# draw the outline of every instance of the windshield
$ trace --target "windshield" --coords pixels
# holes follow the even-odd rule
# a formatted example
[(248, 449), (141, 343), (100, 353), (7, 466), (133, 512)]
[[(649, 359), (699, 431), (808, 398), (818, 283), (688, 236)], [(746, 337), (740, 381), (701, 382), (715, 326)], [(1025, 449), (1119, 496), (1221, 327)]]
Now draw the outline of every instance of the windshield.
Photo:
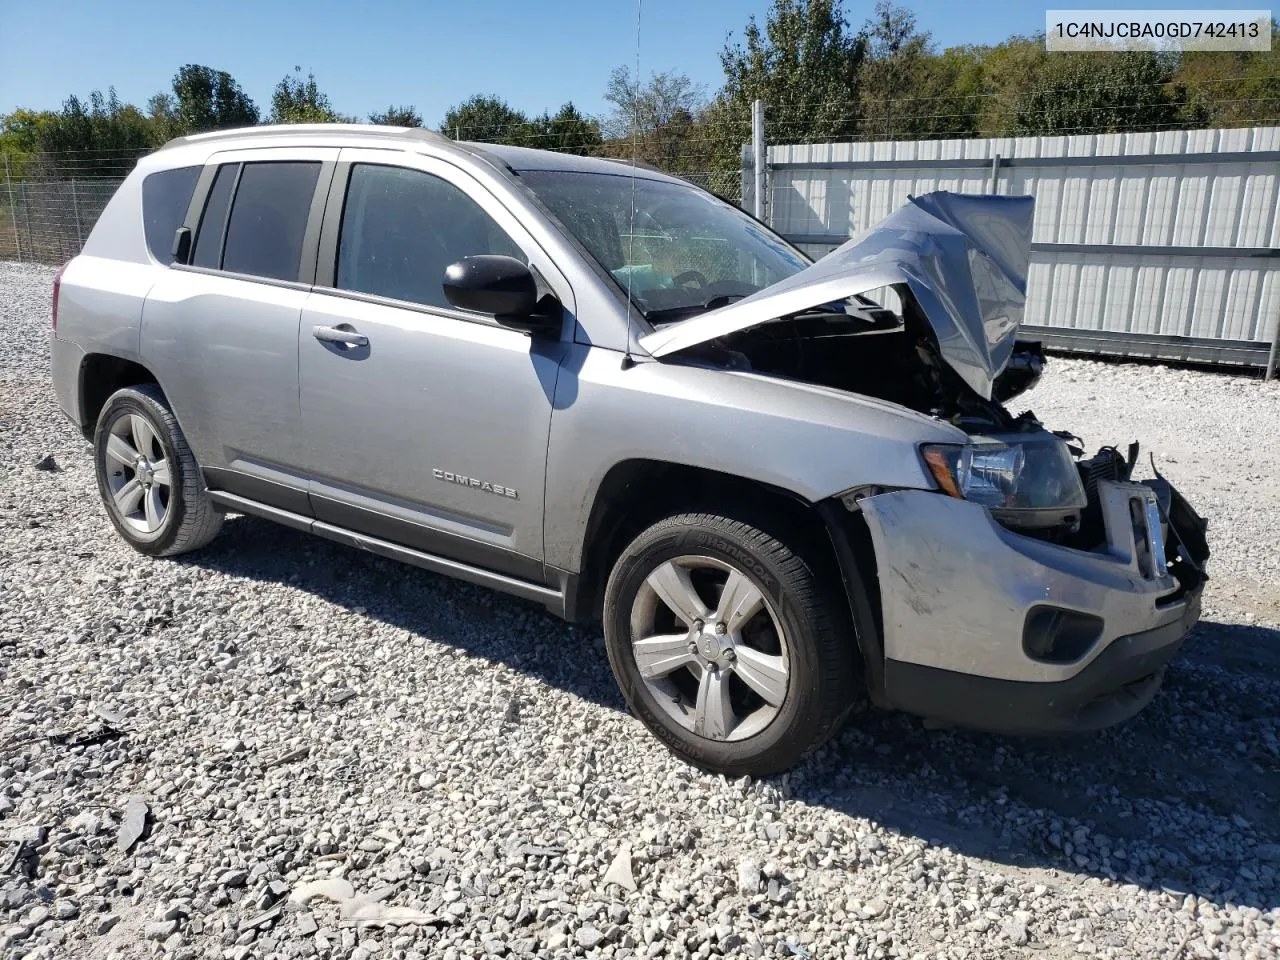
[[(731, 205), (689, 185), (618, 174), (534, 170), (521, 172), (520, 178), (630, 295), (649, 322), (656, 325), (678, 320), (756, 292), (804, 269), (810, 261), (766, 228)], [(635, 214), (632, 224), (633, 189)]]

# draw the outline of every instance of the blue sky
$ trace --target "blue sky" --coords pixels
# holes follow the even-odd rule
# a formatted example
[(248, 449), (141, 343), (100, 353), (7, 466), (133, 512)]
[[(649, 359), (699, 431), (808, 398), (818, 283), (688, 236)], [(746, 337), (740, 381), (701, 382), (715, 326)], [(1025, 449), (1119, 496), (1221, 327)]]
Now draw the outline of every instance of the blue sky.
[[(267, 106), (273, 85), (296, 64), (313, 72), (340, 112), (362, 117), (391, 103), (414, 103), (430, 127), (438, 124), (447, 108), (474, 93), (495, 93), (525, 112), (537, 113), (571, 100), (588, 114), (607, 111), (601, 96), (611, 69), (636, 62), (636, 7), (633, 0), (320, 0), (289, 4), (264, 0), (220, 0), (206, 4), (151, 0), (9, 0), (4, 20), (8, 42), (0, 59), (0, 113), (18, 106), (55, 109), (66, 95), (114, 85), (122, 100), (143, 105), (150, 95), (167, 88), (178, 65), (193, 61), (229, 71), (260, 106)], [(723, 81), (717, 54), (730, 30), (739, 38), (750, 14), (761, 20), (769, 0), (645, 0), (640, 38), (641, 73), (678, 69), (712, 92)], [(945, 0), (907, 2), (940, 45), (996, 42), (1011, 34), (1043, 29), (1045, 8), (1011, 0), (990, 0), (971, 6)], [(852, 21), (862, 23), (874, 2), (845, 2)]]

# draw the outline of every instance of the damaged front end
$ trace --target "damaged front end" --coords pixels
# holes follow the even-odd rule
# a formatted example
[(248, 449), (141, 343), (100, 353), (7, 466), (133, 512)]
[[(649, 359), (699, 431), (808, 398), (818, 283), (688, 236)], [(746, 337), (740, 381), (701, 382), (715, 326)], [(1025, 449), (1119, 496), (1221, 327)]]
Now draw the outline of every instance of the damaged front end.
[[(940, 193), (914, 199), (880, 225), (799, 273), (736, 303), (655, 331), (639, 341), (653, 355), (804, 382), (878, 398), (945, 421), (963, 431), (964, 441), (923, 445), (919, 454), (934, 490), (862, 487), (843, 494), (846, 534), (832, 533), (856, 609), (861, 585), (869, 586), (875, 616), (865, 610), (857, 617), (874, 701), (940, 720), (1004, 732), (1098, 729), (1129, 718), (1155, 695), (1168, 662), (1197, 618), (1208, 553), (1204, 521), (1163, 476), (1135, 482), (1136, 444), (1124, 455), (1110, 446), (1087, 458), (1073, 434), (1050, 431), (1029, 411), (1014, 415), (1005, 405), (1036, 384), (1046, 365), (1040, 344), (1017, 339), (1024, 306), (1033, 201), (1025, 197), (970, 197)], [(854, 527), (863, 523), (872, 548), (858, 561)]]
[(1173, 577), (1182, 593), (1198, 589), (1208, 577), (1204, 567), (1208, 558), (1207, 523), (1151, 462), (1153, 479), (1133, 480), (1140, 444), (1133, 442), (1124, 456), (1115, 447), (1105, 447), (1086, 459), (1076, 437), (1063, 432), (1049, 433), (1029, 411), (1012, 421), (1016, 429), (994, 435), (972, 434), (968, 444), (923, 446), (922, 456), (941, 493), (986, 507), (996, 522), (1015, 533), (1074, 550), (1105, 553), (1134, 564), (1143, 578)]
[[(1032, 414), (1012, 415), (1004, 404), (1034, 386), (1045, 368), (1042, 346), (1016, 337), (1023, 313), (1033, 205), (1031, 197), (980, 197), (935, 193), (914, 199), (875, 228), (798, 273), (734, 303), (661, 328), (639, 341), (657, 358), (667, 357), (809, 383), (878, 398), (944, 420), (969, 434), (988, 452), (1001, 444), (1028, 458), (1028, 468), (1060, 456), (1062, 443), (1047, 434)], [(1037, 517), (1023, 511), (1010, 519), (1041, 527), (1078, 523), (1084, 505), (1078, 484), (1046, 502)]]
[(1204, 559), (1203, 523), (1171, 488), (1167, 512), (1155, 485), (1101, 478), (1089, 500), (1102, 511), (1103, 542), (1092, 550), (1072, 548), (1014, 531), (977, 503), (920, 490), (894, 490), (863, 498), (856, 519), (865, 524), (872, 546), (861, 582), (873, 585), (877, 610), (878, 669), (869, 671), (872, 699), (881, 704), (944, 722), (1004, 733), (1087, 732), (1125, 721), (1145, 707), (1159, 690), (1165, 669), (1198, 618)]
[[(874, 392), (900, 371), (935, 381), (942, 371), (908, 369), (922, 363), (928, 368), (936, 362), (981, 400), (1005, 399), (1035, 376), (1032, 354), (1017, 362), (1001, 391), (995, 382), (1011, 363), (1023, 313), (1034, 201), (1032, 197), (974, 196), (937, 192), (914, 198), (875, 227), (806, 268), (743, 299), (659, 329), (639, 339), (641, 346), (657, 359), (706, 345), (745, 353), (755, 368), (757, 359), (786, 367), (786, 358), (769, 357), (744, 333), (759, 332), (765, 345), (788, 339), (797, 343), (790, 373), (802, 377), (862, 392)], [(863, 352), (898, 361), (891, 368), (875, 367), (882, 376), (860, 377)], [(841, 348), (829, 368), (804, 352), (804, 345)], [(849, 342), (861, 336), (902, 332), (887, 349)], [(867, 295), (888, 290), (902, 303), (898, 314), (879, 308)], [(917, 385), (927, 392), (947, 384), (926, 382)], [(834, 366), (845, 359), (855, 366), (842, 370)], [(929, 399), (923, 396), (905, 405), (916, 407)], [(950, 398), (942, 395), (934, 398), (945, 405)]]
[(1179, 595), (1198, 590), (1208, 578), (1205, 566), (1211, 554), (1206, 535), (1207, 522), (1159, 471), (1151, 459), (1153, 478), (1139, 481), (1151, 493), (1133, 497), (1128, 494), (1139, 453), (1139, 443), (1133, 442), (1123, 457), (1115, 447), (1104, 447), (1091, 458), (1078, 460), (1076, 465), (1086, 494), (1086, 505), (1078, 528), (1065, 539), (1065, 544), (1079, 549), (1097, 549), (1104, 544), (1114, 553), (1121, 552), (1111, 531), (1128, 523), (1134, 528), (1138, 567), (1146, 576), (1166, 573), (1178, 581)]
[[(1049, 430), (1029, 411), (1014, 415), (1005, 405), (1037, 384), (1047, 360), (1040, 343), (1018, 338), (1024, 307), (1035, 199), (1023, 196), (970, 196), (940, 191), (913, 198), (881, 223), (800, 272), (736, 302), (659, 329), (639, 341), (656, 358), (670, 357), (820, 385), (882, 399), (947, 422), (969, 434), (969, 445), (922, 451), (938, 488), (986, 506), (997, 521), (1011, 530), (1074, 549), (1095, 550), (1105, 546), (1103, 482), (1126, 483), (1131, 478), (1136, 452), (1126, 459), (1109, 448), (1086, 460), (1075, 436)], [(1165, 480), (1145, 481), (1156, 494), (1162, 531), (1176, 542), (1170, 559), (1185, 587), (1203, 579), (1204, 523)]]

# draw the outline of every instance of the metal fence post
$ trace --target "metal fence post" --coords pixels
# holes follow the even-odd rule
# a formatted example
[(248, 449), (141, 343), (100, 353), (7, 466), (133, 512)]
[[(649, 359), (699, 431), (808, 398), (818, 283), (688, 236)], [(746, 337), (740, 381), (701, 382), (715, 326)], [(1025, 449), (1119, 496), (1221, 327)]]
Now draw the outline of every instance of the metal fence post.
[(22, 262), (22, 249), (19, 237), (17, 224), (15, 203), (14, 199), (9, 155), (7, 151), (3, 154), (4, 162), (5, 178), (9, 201), (10, 217), (13, 230), (15, 249), (18, 262)]
[(999, 153), (995, 153), (992, 158), (989, 188), (988, 193), (993, 195), (998, 193), (998, 187), (999, 171), (1001, 163), (1001, 157)]
[(31, 215), (31, 201), (29, 187), (30, 183), (24, 182), (19, 185), (19, 195), (23, 209), (27, 243), (27, 256), (33, 262), (37, 262), (37, 257), (35, 251), (35, 246), (32, 234)]
[(1264, 381), (1269, 381), (1276, 377), (1277, 362), (1280, 358), (1280, 315), (1276, 320), (1276, 324), (1269, 352)]
[(764, 105), (762, 100), (756, 99), (752, 106), (752, 141), (753, 163), (753, 214), (758, 220), (765, 221), (767, 207), (765, 198), (766, 182), (766, 154), (764, 128)]
[(83, 246), (82, 223), (79, 209), (75, 179), (71, 179), (70, 184), (71, 196), (77, 236), (77, 254)]

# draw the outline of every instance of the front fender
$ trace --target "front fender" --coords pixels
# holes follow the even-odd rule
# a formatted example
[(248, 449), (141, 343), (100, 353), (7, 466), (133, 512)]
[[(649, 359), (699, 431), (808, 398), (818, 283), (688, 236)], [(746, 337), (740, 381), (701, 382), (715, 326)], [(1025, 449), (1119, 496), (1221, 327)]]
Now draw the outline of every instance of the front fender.
[(947, 424), (888, 403), (835, 390), (761, 375), (674, 363), (647, 362), (624, 364), (621, 354), (574, 345), (558, 379), (548, 450), (545, 521), (546, 563), (574, 573), (580, 570), (588, 521), (601, 483), (615, 465), (630, 460), (652, 460), (713, 471), (769, 485), (814, 505), (856, 486), (875, 485), (904, 488), (933, 488), (916, 451), (920, 443), (964, 442), (964, 433)]

